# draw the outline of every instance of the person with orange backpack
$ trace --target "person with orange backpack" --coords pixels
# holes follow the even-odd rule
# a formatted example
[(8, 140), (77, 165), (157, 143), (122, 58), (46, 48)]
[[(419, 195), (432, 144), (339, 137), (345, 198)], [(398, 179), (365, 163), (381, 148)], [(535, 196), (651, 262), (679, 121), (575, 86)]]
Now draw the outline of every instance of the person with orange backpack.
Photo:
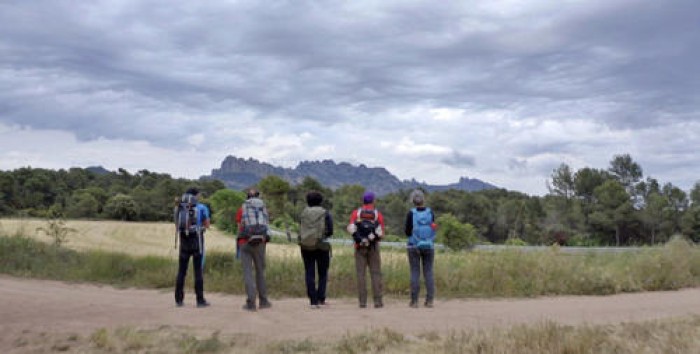
[(383, 308), (383, 303), (382, 296), (383, 288), (381, 268), (381, 259), (379, 243), (384, 234), (384, 221), (383, 216), (375, 207), (375, 193), (367, 191), (363, 196), (363, 205), (352, 212), (349, 225), (347, 227), (348, 232), (351, 233), (354, 240), (359, 306), (361, 308), (367, 308), (367, 300), (366, 269), (369, 268), (374, 304), (374, 308)]

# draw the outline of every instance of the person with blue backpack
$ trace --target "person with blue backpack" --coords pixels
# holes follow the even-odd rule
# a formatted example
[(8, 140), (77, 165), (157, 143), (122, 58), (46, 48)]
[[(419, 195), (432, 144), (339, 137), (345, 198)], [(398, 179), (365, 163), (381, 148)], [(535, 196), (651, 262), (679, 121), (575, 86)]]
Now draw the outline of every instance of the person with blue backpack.
[(408, 213), (406, 217), (405, 228), (405, 233), (408, 238), (407, 245), (407, 251), (410, 268), (410, 307), (417, 308), (420, 288), (420, 274), (422, 269), (426, 290), (426, 299), (423, 306), (430, 308), (433, 307), (433, 303), (435, 292), (433, 270), (434, 258), (435, 254), (434, 245), (435, 233), (436, 227), (434, 214), (431, 209), (425, 206), (425, 197), (423, 192), (419, 190), (415, 190), (410, 194), (410, 199), (414, 206)]
[(182, 196), (179, 203), (174, 209), (174, 217), (176, 228), (176, 243), (179, 239), (180, 244), (178, 273), (176, 278), (175, 295), (175, 300), (178, 307), (184, 306), (184, 284), (190, 257), (193, 259), (194, 283), (197, 307), (207, 307), (211, 305), (204, 298), (203, 270), (205, 253), (204, 242), (204, 231), (210, 227), (210, 213), (207, 207), (199, 200), (201, 196), (200, 191), (196, 188), (189, 188)]

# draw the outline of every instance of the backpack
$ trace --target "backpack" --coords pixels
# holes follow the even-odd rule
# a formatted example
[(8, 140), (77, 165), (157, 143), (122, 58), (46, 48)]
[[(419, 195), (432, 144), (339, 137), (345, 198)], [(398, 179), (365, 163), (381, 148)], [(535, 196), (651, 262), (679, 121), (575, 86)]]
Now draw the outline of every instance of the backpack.
[(267, 240), (268, 234), (269, 216), (264, 203), (260, 198), (252, 198), (245, 201), (242, 206), (242, 220), (241, 218), (242, 227), (240, 233), (241, 238), (247, 239), (249, 244), (256, 245), (263, 241)]
[(432, 249), (434, 245), (435, 232), (431, 225), (433, 222), (433, 215), (431, 209), (427, 208), (422, 211), (418, 211), (416, 207), (411, 209), (413, 220), (413, 230), (410, 242), (415, 245), (417, 249)]
[(378, 238), (376, 232), (377, 227), (379, 227), (378, 218), (378, 212), (374, 209), (369, 209), (359, 208), (357, 211), (357, 218), (355, 223), (357, 230), (354, 236), (357, 243), (359, 243), (364, 239), (369, 239), (370, 235), (374, 234), (374, 239), (369, 243), (374, 243)]
[(197, 204), (197, 198), (191, 194), (186, 193), (181, 196), (181, 201), (175, 209), (174, 216), (174, 220), (179, 234), (188, 237), (197, 233), (198, 218), (198, 214), (196, 206)]
[(302, 248), (307, 250), (322, 249), (321, 245), (325, 228), (325, 222), (326, 210), (318, 205), (313, 207), (309, 207), (304, 209), (301, 215), (299, 234), (299, 244)]

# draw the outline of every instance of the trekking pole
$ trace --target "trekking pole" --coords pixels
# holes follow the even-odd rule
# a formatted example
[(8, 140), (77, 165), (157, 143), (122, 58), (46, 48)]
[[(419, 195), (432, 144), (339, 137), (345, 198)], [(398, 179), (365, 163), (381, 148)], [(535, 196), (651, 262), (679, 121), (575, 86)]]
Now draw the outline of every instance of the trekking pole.
[(285, 226), (287, 239), (291, 244), (291, 234), (290, 227), (288, 221), (285, 221)]

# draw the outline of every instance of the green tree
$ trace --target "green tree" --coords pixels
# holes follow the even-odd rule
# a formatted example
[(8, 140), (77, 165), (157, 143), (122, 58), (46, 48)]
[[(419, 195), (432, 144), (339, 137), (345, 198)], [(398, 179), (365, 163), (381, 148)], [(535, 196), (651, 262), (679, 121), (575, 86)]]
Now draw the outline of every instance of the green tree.
[(80, 192), (75, 192), (69, 200), (69, 202), (66, 206), (66, 216), (70, 218), (95, 218), (98, 214), (99, 203), (96, 198), (83, 190)]
[(595, 189), (594, 194), (597, 201), (596, 210), (591, 216), (591, 222), (596, 224), (604, 230), (614, 230), (615, 239), (615, 243), (618, 247), (621, 243), (623, 227), (632, 220), (632, 214), (633, 210), (629, 195), (621, 184), (615, 180), (608, 180), (600, 186)]
[(656, 243), (656, 239), (657, 233), (661, 227), (662, 223), (664, 220), (664, 214), (669, 205), (667, 199), (657, 192), (653, 192), (646, 197), (645, 207), (641, 213), (641, 218), (643, 223), (650, 232), (650, 242), (652, 245)]
[(268, 201), (268, 207), (271, 220), (278, 216), (281, 217), (284, 212), (284, 208), (287, 195), (291, 188), (289, 183), (280, 177), (273, 175), (269, 175), (259, 181), (258, 186), (265, 199)]
[(235, 216), (238, 209), (243, 203), (245, 200), (245, 193), (228, 189), (220, 189), (208, 198), (209, 201), (215, 214), (213, 218), (216, 226), (221, 230), (229, 233), (236, 234), (237, 232), (237, 226), (235, 222)]
[(584, 225), (588, 228), (590, 215), (593, 211), (594, 201), (594, 190), (612, 177), (606, 172), (601, 170), (586, 167), (577, 171), (574, 176), (575, 195), (581, 200), (582, 206), (582, 210), (584, 217)]
[(471, 224), (461, 223), (453, 214), (443, 214), (435, 221), (438, 225), (437, 237), (437, 241), (442, 243), (451, 250), (462, 250), (470, 248), (477, 243), (478, 238), (476, 230)]
[(105, 206), (105, 212), (109, 217), (119, 219), (123, 221), (130, 220), (134, 220), (138, 214), (137, 204), (131, 196), (123, 194), (117, 194), (108, 200)]

